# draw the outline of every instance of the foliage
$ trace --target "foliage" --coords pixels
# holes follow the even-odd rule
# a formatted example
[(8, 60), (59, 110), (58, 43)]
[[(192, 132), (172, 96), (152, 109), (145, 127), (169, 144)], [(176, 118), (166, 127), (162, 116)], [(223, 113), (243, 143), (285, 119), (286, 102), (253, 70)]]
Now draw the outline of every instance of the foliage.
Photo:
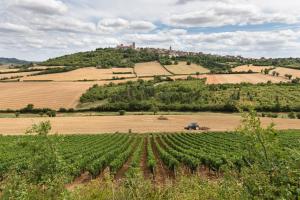
[(241, 147), (244, 151), (244, 160), (246, 164), (241, 173), (243, 186), (253, 199), (296, 199), (300, 197), (299, 184), (300, 176), (299, 163), (300, 165), (299, 159), (295, 159), (300, 153), (287, 147), (284, 147), (280, 144), (277, 132), (273, 129), (274, 125), (272, 124), (264, 130), (261, 125), (260, 119), (256, 117), (256, 112), (251, 111), (245, 114), (243, 123), (237, 131), (240, 134), (244, 135), (249, 139)]
[(260, 84), (256, 85), (243, 83), (239, 84), (205, 85), (205, 80), (193, 80), (166, 82), (162, 84), (155, 84), (163, 80), (149, 81), (144, 81), (121, 83), (117, 85), (113, 84), (102, 86), (95, 85), (84, 93), (80, 99), (81, 103), (93, 102), (98, 101), (104, 101), (103, 105), (91, 110), (100, 111), (116, 111), (120, 110), (133, 111), (152, 111), (156, 110), (169, 111), (215, 111), (236, 112), (240, 108), (246, 109), (250, 106), (261, 112), (281, 112), (300, 111), (300, 89), (299, 84), (286, 83), (274, 84)]
[(65, 66), (77, 66), (81, 67), (94, 66), (101, 66), (102, 68), (119, 67), (133, 67), (135, 63), (143, 62), (154, 61), (158, 60), (158, 54), (154, 52), (150, 51), (146, 49), (142, 49), (138, 51), (131, 49), (121, 49), (105, 48), (103, 49), (96, 49), (95, 51), (83, 52), (77, 53), (56, 58), (48, 60), (40, 64), (50, 66), (56, 66), (60, 65)]

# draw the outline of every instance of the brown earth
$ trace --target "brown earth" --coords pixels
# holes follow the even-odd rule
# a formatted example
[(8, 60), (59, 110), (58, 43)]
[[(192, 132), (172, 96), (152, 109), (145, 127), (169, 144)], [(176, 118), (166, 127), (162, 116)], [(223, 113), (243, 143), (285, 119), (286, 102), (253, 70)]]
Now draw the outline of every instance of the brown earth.
[[(202, 126), (210, 128), (210, 131), (231, 131), (236, 129), (239, 125), (242, 118), (239, 115), (211, 113), (201, 113), (197, 115), (168, 115), (168, 120), (158, 120), (158, 116), (150, 115), (112, 116), (77, 117), (36, 118), (0, 118), (0, 128), (1, 134), (8, 135), (16, 135), (23, 134), (27, 128), (36, 123), (49, 120), (52, 126), (52, 133), (67, 134), (90, 134), (113, 133), (117, 132), (126, 133), (131, 129), (133, 133), (170, 132), (183, 132), (185, 126), (192, 122), (198, 122)], [(267, 118), (262, 118), (261, 121), (264, 126), (268, 125), (273, 122), (276, 124), (276, 128), (281, 130), (292, 129), (300, 129), (300, 120), (296, 119), (285, 119), (279, 118), (275, 119)]]

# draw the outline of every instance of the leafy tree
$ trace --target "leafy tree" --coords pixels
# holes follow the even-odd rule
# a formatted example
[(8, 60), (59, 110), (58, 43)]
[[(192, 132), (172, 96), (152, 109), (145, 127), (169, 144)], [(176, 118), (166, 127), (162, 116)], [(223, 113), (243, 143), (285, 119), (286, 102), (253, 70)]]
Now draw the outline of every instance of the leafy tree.
[(248, 194), (249, 194), (251, 199), (296, 199), (300, 196), (299, 185), (299, 173), (298, 162), (295, 162), (295, 157), (299, 156), (299, 152), (294, 152), (294, 150), (281, 146), (279, 142), (277, 133), (274, 129), (274, 124), (272, 124), (264, 130), (261, 125), (260, 119), (256, 117), (256, 113), (252, 111), (245, 113), (243, 122), (241, 126), (237, 131), (238, 133), (248, 137), (247, 141), (240, 146), (243, 150), (245, 165), (242, 169), (241, 176), (243, 186)]

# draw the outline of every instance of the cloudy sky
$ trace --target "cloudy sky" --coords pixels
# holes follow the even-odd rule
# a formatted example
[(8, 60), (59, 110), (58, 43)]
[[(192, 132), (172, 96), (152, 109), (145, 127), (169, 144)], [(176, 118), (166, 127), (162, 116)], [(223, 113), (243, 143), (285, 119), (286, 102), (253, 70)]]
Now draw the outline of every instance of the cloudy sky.
[(62, 55), (80, 51), (92, 50), (98, 47), (113, 47), (118, 44), (136, 42), (137, 46), (144, 47), (159, 47), (168, 48), (171, 44), (174, 49), (185, 50), (225, 55), (242, 55), (248, 57), (300, 57), (300, 1), (292, 0), (167, 0), (0, 0), (0, 57), (15, 57), (22, 59), (38, 61)]

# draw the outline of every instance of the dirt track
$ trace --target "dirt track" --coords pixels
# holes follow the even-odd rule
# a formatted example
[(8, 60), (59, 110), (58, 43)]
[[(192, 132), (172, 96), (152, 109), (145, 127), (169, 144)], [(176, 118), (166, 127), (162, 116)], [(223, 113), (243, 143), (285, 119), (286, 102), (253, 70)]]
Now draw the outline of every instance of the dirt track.
[[(186, 125), (191, 122), (197, 122), (202, 126), (208, 127), (213, 131), (223, 131), (234, 130), (240, 123), (241, 117), (237, 116), (238, 115), (223, 114), (203, 113), (198, 115), (171, 115), (166, 117), (170, 120), (158, 120), (156, 116), (150, 115), (136, 116), (116, 116), (82, 117), (59, 117), (50, 119), (48, 118), (4, 118), (0, 119), (0, 133), (4, 135), (12, 135), (24, 133), (26, 129), (35, 123), (42, 121), (50, 120), (53, 128), (52, 133), (67, 134), (88, 134), (105, 133), (124, 132), (128, 132), (128, 130), (132, 128), (132, 132), (140, 133), (153, 132), (181, 132)], [(263, 125), (269, 124), (273, 121), (277, 125), (276, 129), (300, 129), (300, 120), (292, 119), (274, 119), (262, 118)]]

